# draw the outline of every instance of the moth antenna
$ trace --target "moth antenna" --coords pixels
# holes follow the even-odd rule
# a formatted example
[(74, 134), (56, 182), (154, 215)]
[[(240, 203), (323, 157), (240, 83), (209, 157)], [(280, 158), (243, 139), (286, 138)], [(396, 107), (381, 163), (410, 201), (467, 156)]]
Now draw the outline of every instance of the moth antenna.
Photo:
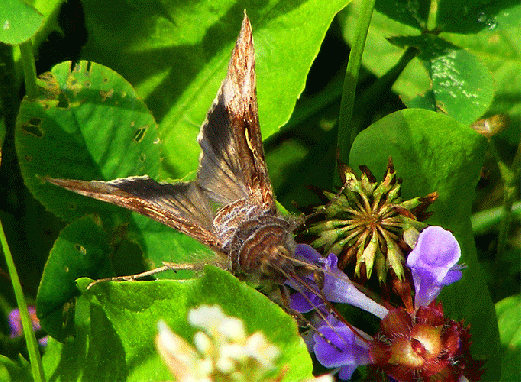
[[(295, 310), (290, 308), (290, 298), (287, 287), (281, 284), (281, 294), (285, 305), (288, 309), (291, 314), (299, 323), (299, 320), (303, 322), (323, 339), (327, 343), (338, 351), (340, 352), (343, 351), (339, 347), (326, 337), (301, 313)], [(319, 308), (304, 294), (302, 294), (306, 300), (319, 314), (324, 321), (328, 323), (328, 325), (337, 335), (340, 339), (344, 342), (342, 338), (328, 322), (326, 317), (323, 314), (323, 312), (319, 312)]]
[[(368, 339), (362, 332), (350, 324), (338, 311), (331, 302), (327, 300), (320, 288), (315, 289), (304, 280), (297, 274), (290, 274), (282, 269), (279, 270), (289, 279), (297, 280), (297, 286), (306, 290), (320, 297), (320, 298), (326, 307), (328, 312), (332, 314), (335, 318), (350, 328), (356, 336), (365, 341)], [(317, 267), (313, 264), (285, 255), (284, 256), (288, 259), (297, 264), (306, 266), (314, 272), (318, 272), (337, 278), (338, 276)], [(340, 338), (342, 338), (328, 321), (323, 311), (306, 296), (301, 290), (296, 290), (301, 293), (305, 300), (314, 308), (317, 313), (337, 335)], [(336, 346), (328, 341), (327, 342), (340, 351)], [(322, 338), (327, 339), (321, 335)]]
[[(313, 308), (319, 316), (339, 338), (344, 344), (348, 345), (329, 321), (326, 315), (322, 309), (309, 299), (307, 295), (302, 290), (306, 290), (320, 297), (324, 303), (337, 319), (351, 327), (339, 313), (332, 306), (325, 298), (321, 290), (318, 290), (314, 288), (297, 274), (292, 272), (288, 272), (278, 266), (278, 270), (289, 280), (290, 279), (296, 282), (295, 288)], [(342, 351), (338, 347), (317, 330), (309, 321), (299, 313), (299, 316), (305, 319), (315, 331), (317, 333), (330, 345), (334, 347), (338, 351)], [(287, 258), (298, 263), (301, 262), (296, 259), (287, 256)], [(291, 311), (292, 310), (289, 306), (289, 297), (287, 305)], [(308, 266), (312, 264), (302, 262)]]

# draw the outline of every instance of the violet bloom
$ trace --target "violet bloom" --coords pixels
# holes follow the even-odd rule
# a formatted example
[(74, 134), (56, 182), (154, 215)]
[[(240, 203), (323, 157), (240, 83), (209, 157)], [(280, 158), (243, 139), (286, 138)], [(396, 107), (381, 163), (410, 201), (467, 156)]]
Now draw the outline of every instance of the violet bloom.
[[(18, 308), (9, 312), (8, 316), (8, 320), (11, 333), (9, 338), (13, 338), (17, 337), (22, 336), (23, 332), (20, 313)], [(41, 329), (38, 319), (36, 315), (36, 310), (34, 306), (27, 306), (29, 314), (31, 319), (32, 327), (33, 331), (37, 331)]]
[[(428, 227), (419, 235), (417, 244), (407, 260), (407, 264), (411, 269), (416, 290), (415, 303), (415, 311), (427, 305), (437, 296), (443, 286), (459, 280), (461, 276), (461, 270), (456, 264), (461, 256), (459, 246), (453, 235), (440, 227)], [(371, 357), (371, 337), (361, 331), (357, 333), (343, 323), (330, 316), (317, 326), (319, 333), (314, 335), (312, 347), (318, 361), (327, 368), (335, 367), (340, 369), (339, 377), (345, 380), (350, 378), (357, 366), (368, 364), (372, 364), (376, 361)], [(340, 276), (336, 261), (336, 256), (332, 255), (325, 259), (308, 246), (298, 245), (295, 254), (320, 267), (324, 270), (324, 286), (321, 294), (328, 300), (333, 302), (348, 303), (368, 311), (381, 318), (386, 317), (389, 311), (359, 292), (345, 275)], [(307, 291), (302, 292), (292, 296), (292, 307), (296, 309), (300, 308), (310, 310), (309, 300), (315, 303), (313, 294)], [(381, 322), (396, 322), (394, 309), (392, 317), (388, 317)], [(305, 279), (317, 288), (312, 277)], [(319, 301), (315, 306), (322, 308), (325, 304)]]
[[(335, 254), (331, 254), (326, 258), (322, 257), (317, 251), (308, 245), (304, 244), (297, 244), (295, 252), (296, 258), (315, 265), (324, 272), (323, 286), (321, 290), (320, 296), (307, 289), (303, 289), (297, 282), (291, 280), (288, 284), (300, 292), (291, 295), (290, 308), (302, 313), (305, 313), (317, 308), (324, 311), (325, 305), (323, 298), (331, 302), (349, 304), (360, 308), (382, 318), (387, 314), (388, 310), (368, 297), (357, 289), (345, 274), (337, 266), (338, 259)], [(312, 273), (303, 280), (314, 290), (319, 290)]]
[[(20, 312), (18, 308), (9, 312), (8, 317), (8, 321), (11, 333), (10, 334), (10, 338), (21, 337), (23, 333)], [(34, 330), (36, 332), (42, 329), (36, 314), (36, 308), (33, 306), (28, 306), (29, 315), (31, 320), (33, 332)], [(47, 336), (46, 336), (38, 340), (38, 341), (41, 346), (46, 346), (47, 342)]]
[[(339, 368), (339, 377), (345, 380), (349, 379), (358, 366), (370, 363), (369, 350), (370, 345), (369, 342), (361, 338), (356, 334), (347, 326), (330, 315), (327, 319), (328, 323), (320, 326), (317, 333), (313, 335), (313, 350), (319, 362), (324, 366), (328, 368)], [(326, 341), (326, 337), (329, 342)]]
[[(350, 304), (365, 310), (381, 318), (387, 316), (388, 310), (358, 290), (344, 273), (338, 269), (336, 255), (330, 254), (327, 258), (323, 258), (318, 252), (308, 245), (298, 244), (295, 253), (297, 258), (315, 265), (323, 271), (324, 278), (320, 296), (307, 289), (302, 289), (297, 282), (292, 281), (288, 284), (299, 291), (291, 296), (290, 307), (295, 310), (303, 313), (315, 309), (320, 309), (323, 313), (327, 314), (324, 298), (331, 302)], [(350, 378), (352, 374), (358, 366), (370, 363), (369, 351), (370, 343), (370, 336), (360, 331), (355, 334), (352, 329), (329, 314), (317, 327), (317, 332), (308, 345), (312, 348), (319, 362), (327, 368), (339, 368), (339, 377), (346, 380)], [(308, 275), (304, 281), (314, 290), (320, 290), (312, 274)]]
[(449, 231), (437, 226), (431, 226), (423, 230), (419, 236), (415, 247), (409, 255), (407, 259), (407, 265), (410, 269), (412, 274), (415, 288), (415, 308), (417, 309), (421, 306), (426, 306), (438, 296), (443, 286), (447, 285), (460, 280), (462, 276), (461, 267), (457, 265), (461, 255), (459, 244), (453, 235)]

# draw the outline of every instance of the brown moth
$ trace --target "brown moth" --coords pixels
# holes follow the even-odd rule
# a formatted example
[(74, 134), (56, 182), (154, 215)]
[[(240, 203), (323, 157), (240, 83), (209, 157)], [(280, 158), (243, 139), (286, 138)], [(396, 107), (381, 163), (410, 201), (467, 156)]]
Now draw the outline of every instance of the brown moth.
[[(147, 176), (118, 179), (111, 181), (84, 181), (47, 178), (49, 182), (80, 194), (124, 207), (149, 217), (192, 237), (214, 250), (227, 256), (233, 274), (244, 274), (257, 279), (266, 279), (279, 283), (293, 277), (300, 279), (298, 269), (305, 264), (293, 258), (295, 245), (292, 232), (296, 227), (295, 220), (281, 215), (277, 209), (264, 157), (257, 105), (254, 50), (251, 25), (245, 13), (240, 32), (229, 62), (228, 71), (198, 136), (198, 141), (202, 149), (196, 181), (169, 184), (157, 182)], [(215, 204), (221, 207), (215, 211)]]

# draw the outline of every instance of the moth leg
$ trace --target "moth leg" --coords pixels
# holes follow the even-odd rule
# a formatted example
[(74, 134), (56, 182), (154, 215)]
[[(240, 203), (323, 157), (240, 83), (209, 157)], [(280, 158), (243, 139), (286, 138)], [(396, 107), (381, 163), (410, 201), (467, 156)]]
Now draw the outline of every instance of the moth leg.
[(179, 264), (168, 262), (163, 262), (163, 266), (156, 268), (133, 275), (121, 276), (116, 277), (106, 278), (99, 279), (94, 281), (88, 285), (87, 290), (97, 283), (109, 281), (134, 281), (166, 271), (170, 270), (174, 271), (183, 270), (195, 270), (199, 268), (196, 264)]

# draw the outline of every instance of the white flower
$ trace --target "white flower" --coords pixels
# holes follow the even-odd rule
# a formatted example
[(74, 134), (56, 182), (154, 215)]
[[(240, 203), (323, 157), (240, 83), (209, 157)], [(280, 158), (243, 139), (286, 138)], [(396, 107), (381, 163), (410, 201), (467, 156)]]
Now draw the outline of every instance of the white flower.
[(210, 375), (213, 370), (212, 362), (205, 361), (200, 359), (199, 355), (195, 349), (181, 337), (171, 331), (163, 321), (159, 321), (158, 326), (158, 334), (156, 338), (156, 345), (164, 361), (167, 365), (171, 372), (179, 382), (212, 382)]
[(177, 380), (183, 382), (210, 382), (215, 380), (258, 381), (267, 381), (264, 376), (275, 367), (279, 352), (278, 348), (268, 342), (264, 335), (259, 331), (247, 337), (243, 321), (237, 318), (226, 316), (219, 306), (203, 306), (190, 310), (188, 320), (190, 324), (201, 329), (194, 337), (195, 348), (170, 330), (163, 322), (159, 322), (159, 334), (156, 340), (157, 346), (162, 357)]

